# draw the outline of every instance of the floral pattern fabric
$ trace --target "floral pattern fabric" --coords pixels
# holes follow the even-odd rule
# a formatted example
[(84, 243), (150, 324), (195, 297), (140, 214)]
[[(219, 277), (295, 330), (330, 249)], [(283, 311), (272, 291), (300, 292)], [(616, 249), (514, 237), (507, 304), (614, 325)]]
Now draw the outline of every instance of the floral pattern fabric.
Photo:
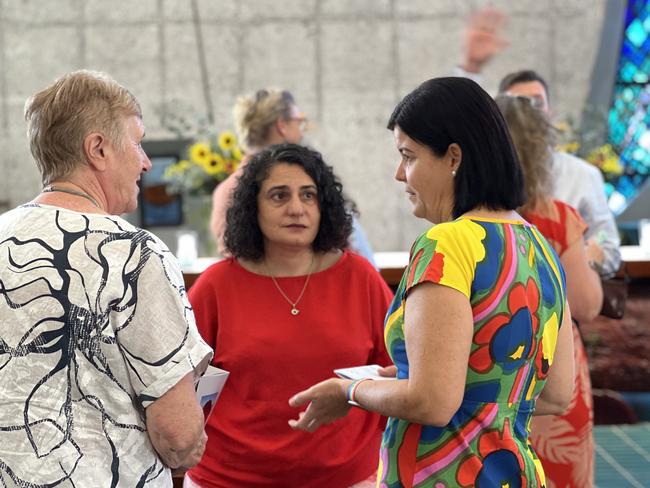
[[(560, 416), (542, 416), (534, 418), (531, 425), (531, 441), (544, 467), (549, 487), (584, 488), (593, 486), (594, 476), (593, 405), (590, 376), (586, 352), (576, 324), (573, 325), (574, 345), (575, 383), (572, 399), (566, 412)], [(537, 227), (548, 240), (560, 256), (574, 243), (583, 240), (587, 226), (575, 209), (565, 203), (555, 200), (539, 201), (535, 208), (525, 214), (526, 219)]]
[(524, 222), (473, 218), (461, 218), (451, 222), (437, 225), (420, 236), (412, 246), (410, 260), (386, 319), (385, 338), (389, 353), (397, 366), (399, 379), (410, 377), (404, 337), (404, 310), (409, 290), (426, 281), (457, 289), (468, 297), (473, 310), (474, 332), (467, 371), (465, 393), (461, 406), (446, 427), (437, 427), (416, 424), (390, 417), (384, 434), (380, 456), (379, 486), (383, 488), (412, 487), (497, 487), (545, 486), (544, 471), (528, 440), (530, 419), (552, 362), (565, 304), (565, 279), (557, 255), (535, 227)]

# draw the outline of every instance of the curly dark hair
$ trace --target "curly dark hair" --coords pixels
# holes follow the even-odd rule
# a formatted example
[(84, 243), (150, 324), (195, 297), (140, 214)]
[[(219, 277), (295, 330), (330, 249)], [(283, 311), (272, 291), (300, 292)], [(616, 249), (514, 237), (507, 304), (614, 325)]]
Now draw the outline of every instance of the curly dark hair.
[(312, 244), (314, 252), (325, 252), (335, 249), (345, 249), (348, 245), (348, 239), (352, 231), (352, 217), (356, 212), (355, 204), (344, 195), (341, 182), (335, 175), (331, 166), (327, 165), (319, 152), (300, 145), (285, 143), (271, 146), (256, 154), (246, 166), (234, 192), (231, 204), (226, 213), (226, 227), (224, 236), (225, 246), (228, 252), (235, 257), (256, 261), (264, 257), (264, 239), (258, 221), (258, 196), (263, 182), (267, 179), (273, 166), (283, 163), (300, 166), (314, 181), (317, 188), (320, 213), (320, 223), (318, 232)]

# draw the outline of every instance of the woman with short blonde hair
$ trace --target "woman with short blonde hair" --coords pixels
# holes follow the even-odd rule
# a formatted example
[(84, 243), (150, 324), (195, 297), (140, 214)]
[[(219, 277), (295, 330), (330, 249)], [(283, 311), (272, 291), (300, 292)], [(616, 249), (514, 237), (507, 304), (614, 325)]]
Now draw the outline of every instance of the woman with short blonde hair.
[[(41, 173), (43, 185), (48, 185), (57, 179), (64, 178), (74, 171), (81, 161), (85, 160), (84, 147), (77, 142), (90, 132), (100, 132), (119, 147), (123, 146), (124, 117), (135, 116), (142, 118), (141, 107), (131, 92), (103, 73), (88, 71), (77, 71), (63, 76), (50, 86), (28, 99), (25, 105), (25, 118), (27, 122), (27, 133), (32, 154)], [(75, 117), (70, 117), (69, 113), (74, 113)]]
[[(293, 120), (296, 115), (292, 109), (296, 105), (291, 93), (285, 90), (271, 89), (260, 89), (253, 95), (239, 96), (233, 109), (234, 120), (240, 143), (247, 153), (255, 152), (271, 143), (269, 140), (275, 135), (272, 131), (274, 124)], [(284, 135), (283, 126), (278, 131), (280, 135)], [(298, 115), (298, 120), (302, 117)]]
[(0, 215), (0, 371), (3, 395), (0, 479), (12, 486), (125, 486), (170, 487), (173, 481), (170, 468), (191, 467), (200, 461), (206, 444), (203, 412), (194, 394), (195, 381), (206, 369), (213, 353), (199, 335), (185, 290), (180, 267), (165, 244), (147, 230), (136, 228), (119, 215), (136, 210), (140, 179), (152, 166), (141, 144), (145, 131), (140, 106), (132, 94), (106, 74), (84, 70), (68, 73), (32, 97), (25, 106), (30, 146), (45, 186), (34, 199)]

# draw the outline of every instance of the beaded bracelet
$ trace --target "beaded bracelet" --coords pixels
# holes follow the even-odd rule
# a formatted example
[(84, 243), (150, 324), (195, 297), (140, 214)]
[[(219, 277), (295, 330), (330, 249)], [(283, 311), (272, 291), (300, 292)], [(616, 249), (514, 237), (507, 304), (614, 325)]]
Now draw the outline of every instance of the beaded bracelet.
[(367, 381), (371, 381), (371, 378), (363, 378), (354, 381), (348, 386), (347, 391), (347, 400), (349, 404), (355, 406), (360, 407), (361, 405), (357, 402), (355, 397), (357, 388), (362, 382)]

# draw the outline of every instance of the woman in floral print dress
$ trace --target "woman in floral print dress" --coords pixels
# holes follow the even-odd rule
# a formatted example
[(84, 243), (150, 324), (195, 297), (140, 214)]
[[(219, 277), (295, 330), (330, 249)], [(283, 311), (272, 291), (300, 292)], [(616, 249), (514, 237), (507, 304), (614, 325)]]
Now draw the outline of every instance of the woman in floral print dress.
[(295, 395), (289, 403), (296, 407), (308, 406), (290, 425), (310, 431), (345, 415), (352, 405), (389, 416), (380, 452), (379, 487), (490, 487), (545, 486), (544, 472), (528, 440), (530, 418), (535, 414), (562, 413), (571, 398), (573, 357), (570, 313), (566, 301), (564, 274), (557, 256), (544, 237), (515, 211), (523, 202), (523, 183), (521, 170), (504, 121), (494, 101), (476, 83), (464, 78), (438, 78), (425, 82), (399, 102), (389, 122), (401, 158), (395, 178), (404, 184), (416, 216), (437, 224), (417, 238), (411, 250), (410, 260), (385, 321), (385, 340), (397, 370), (396, 381), (356, 381), (329, 379)]

